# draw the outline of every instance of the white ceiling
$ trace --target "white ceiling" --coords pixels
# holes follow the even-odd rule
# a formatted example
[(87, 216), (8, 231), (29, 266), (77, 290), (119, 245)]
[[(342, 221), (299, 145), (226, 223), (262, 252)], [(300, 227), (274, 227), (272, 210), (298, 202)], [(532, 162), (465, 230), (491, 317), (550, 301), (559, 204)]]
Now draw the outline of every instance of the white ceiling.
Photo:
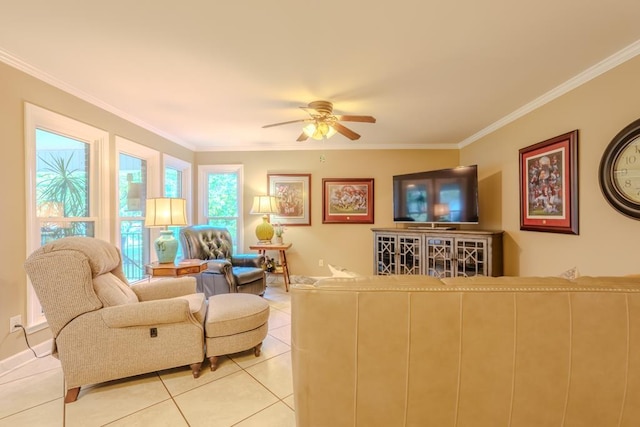
[[(193, 150), (388, 148), (460, 147), (583, 82), (640, 53), (640, 0), (469, 0), (325, 1), (283, 0), (268, 1), (160, 0), (111, 0), (102, 2), (82, 0), (0, 0), (0, 59)], [(295, 142), (301, 131), (300, 123), (265, 129), (262, 125), (309, 117), (300, 107), (320, 98), (334, 102), (334, 113), (374, 115), (378, 123), (344, 123), (363, 137), (354, 143), (339, 134), (327, 141)]]

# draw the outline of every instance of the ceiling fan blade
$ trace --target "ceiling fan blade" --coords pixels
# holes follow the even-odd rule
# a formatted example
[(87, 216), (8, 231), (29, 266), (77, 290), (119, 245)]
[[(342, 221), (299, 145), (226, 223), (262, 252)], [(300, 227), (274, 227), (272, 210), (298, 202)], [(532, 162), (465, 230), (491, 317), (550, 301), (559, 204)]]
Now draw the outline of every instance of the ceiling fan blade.
[(296, 141), (301, 142), (306, 141), (309, 137), (303, 132), (297, 139)]
[(310, 120), (308, 119), (297, 119), (299, 120), (295, 120), (277, 123), (274, 124), (264, 125), (263, 128), (267, 128), (277, 126), (295, 123), (304, 122)]
[(340, 121), (361, 122), (372, 123), (376, 123), (376, 119), (375, 118), (371, 116), (353, 115), (338, 115), (337, 114), (336, 119)]
[(349, 129), (337, 122), (336, 122), (332, 124), (332, 125), (335, 130), (341, 134), (345, 136), (351, 140), (356, 140), (360, 138), (360, 135)]

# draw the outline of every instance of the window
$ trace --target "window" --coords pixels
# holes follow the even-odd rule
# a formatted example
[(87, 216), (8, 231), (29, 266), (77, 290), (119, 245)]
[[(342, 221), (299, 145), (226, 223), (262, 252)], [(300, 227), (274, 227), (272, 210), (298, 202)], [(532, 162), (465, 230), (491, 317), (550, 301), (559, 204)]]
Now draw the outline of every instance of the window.
[(118, 206), (117, 223), (118, 240), (122, 255), (122, 266), (125, 277), (131, 282), (143, 279), (145, 275), (145, 264), (149, 263), (155, 254), (151, 249), (151, 240), (155, 239), (157, 231), (144, 228), (145, 206), (147, 197), (155, 197), (159, 195), (159, 152), (120, 137), (116, 137), (117, 161), (118, 178), (117, 183)]
[(440, 191), (440, 202), (449, 205), (449, 221), (457, 222), (461, 220), (461, 209), (460, 202), (461, 198), (460, 191), (460, 183), (449, 183), (441, 186)]
[(242, 202), (242, 165), (213, 165), (199, 167), (199, 186), (201, 190), (200, 222), (226, 228), (230, 231), (233, 240), (234, 252), (238, 253), (243, 251), (242, 243), (243, 239)]
[[(191, 196), (191, 164), (187, 162), (177, 159), (167, 155), (163, 155), (164, 165), (164, 197), (183, 198), (187, 200), (187, 222), (191, 223), (190, 218)], [(179, 236), (180, 227), (169, 227), (173, 232), (174, 237), (178, 240), (179, 244), (176, 259), (183, 259), (183, 251)]]
[[(101, 130), (31, 104), (25, 103), (25, 133), (27, 186), (26, 190), (27, 236), (27, 256), (43, 244), (67, 236), (89, 236), (109, 240), (108, 220), (109, 204), (108, 198), (99, 198), (101, 186), (108, 182), (108, 134)], [(27, 325), (30, 332), (46, 327), (46, 322), (41, 307), (33, 289), (29, 285), (27, 297)]]

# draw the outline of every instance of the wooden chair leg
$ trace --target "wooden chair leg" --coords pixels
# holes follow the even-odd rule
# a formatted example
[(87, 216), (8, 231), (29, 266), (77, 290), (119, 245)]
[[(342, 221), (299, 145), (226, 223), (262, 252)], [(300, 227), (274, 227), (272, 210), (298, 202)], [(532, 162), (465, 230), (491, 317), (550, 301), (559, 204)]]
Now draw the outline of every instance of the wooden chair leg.
[(254, 353), (256, 357), (260, 356), (261, 352), (262, 342), (259, 343), (259, 344), (254, 347)]
[(216, 370), (218, 366), (217, 365), (219, 357), (217, 356), (212, 356), (209, 358), (211, 366), (211, 371), (215, 371)]
[(67, 390), (66, 397), (65, 395), (64, 403), (71, 403), (76, 401), (79, 394), (80, 390), (81, 387), (77, 387)]
[(194, 379), (199, 377), (202, 363), (195, 363), (190, 365)]

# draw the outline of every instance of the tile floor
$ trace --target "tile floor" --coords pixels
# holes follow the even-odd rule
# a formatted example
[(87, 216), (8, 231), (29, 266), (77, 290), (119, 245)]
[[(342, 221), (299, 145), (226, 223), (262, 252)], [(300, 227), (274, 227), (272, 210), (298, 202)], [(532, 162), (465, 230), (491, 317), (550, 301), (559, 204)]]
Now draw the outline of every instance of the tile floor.
[(51, 356), (31, 362), (0, 377), (0, 426), (64, 426), (68, 427), (111, 426), (197, 426), (280, 427), (295, 426), (291, 362), (291, 309), (290, 296), (282, 286), (270, 284), (264, 296), (270, 303), (269, 333), (263, 344), (261, 356), (256, 358), (252, 351), (235, 354), (222, 359), (218, 369), (212, 373), (206, 361), (199, 379), (194, 380), (188, 367), (172, 369), (105, 383), (82, 387), (77, 402), (63, 405), (63, 377), (59, 362)]

